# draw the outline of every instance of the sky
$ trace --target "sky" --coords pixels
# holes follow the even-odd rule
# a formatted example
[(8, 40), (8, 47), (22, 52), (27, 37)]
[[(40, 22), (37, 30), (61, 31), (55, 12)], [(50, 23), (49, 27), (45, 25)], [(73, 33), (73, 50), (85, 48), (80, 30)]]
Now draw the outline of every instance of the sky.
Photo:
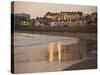
[(63, 11), (67, 12), (65, 11), (71, 11), (69, 12), (74, 11), (72, 12), (77, 11), (81, 11), (85, 14), (90, 14), (97, 11), (97, 7), (95, 6), (80, 5), (74, 5), (66, 4), (62, 4), (48, 3), (42, 3), (30, 2), (16, 1), (15, 0), (14, 7), (14, 13), (25, 13), (30, 14), (31, 18), (36, 18), (38, 16), (39, 17), (43, 17), (46, 13), (47, 12), (49, 11), (55, 13), (55, 12), (59, 13), (59, 12)]

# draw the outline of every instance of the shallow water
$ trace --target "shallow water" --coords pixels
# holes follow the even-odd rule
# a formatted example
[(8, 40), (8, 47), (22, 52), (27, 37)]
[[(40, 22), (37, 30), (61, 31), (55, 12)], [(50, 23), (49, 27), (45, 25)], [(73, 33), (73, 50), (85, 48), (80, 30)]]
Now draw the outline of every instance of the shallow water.
[(43, 35), (35, 34), (19, 33), (14, 33), (14, 59), (15, 73), (22, 73), (35, 72), (39, 72), (54, 71), (58, 71), (62, 70), (67, 67), (71, 65), (72, 64), (76, 63), (83, 59), (88, 57), (87, 46), (88, 48), (87, 44), (88, 44), (86, 40), (81, 40), (76, 38), (68, 37), (63, 37)]

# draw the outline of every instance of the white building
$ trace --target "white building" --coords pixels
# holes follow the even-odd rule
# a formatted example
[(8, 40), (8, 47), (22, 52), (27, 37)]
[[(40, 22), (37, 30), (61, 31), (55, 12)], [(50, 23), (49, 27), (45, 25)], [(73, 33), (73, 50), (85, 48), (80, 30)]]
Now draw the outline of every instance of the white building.
[(21, 25), (27, 26), (30, 25), (29, 21), (22, 21), (18, 24)]
[(35, 25), (36, 27), (40, 26), (40, 22), (37, 20), (35, 20)]
[(56, 23), (53, 21), (50, 22), (50, 27), (55, 27)]

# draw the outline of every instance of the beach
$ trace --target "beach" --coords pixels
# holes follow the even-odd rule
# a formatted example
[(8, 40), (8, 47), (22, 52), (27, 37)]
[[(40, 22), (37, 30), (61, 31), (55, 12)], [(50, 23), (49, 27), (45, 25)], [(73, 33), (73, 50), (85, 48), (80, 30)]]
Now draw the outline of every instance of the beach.
[[(86, 45), (86, 41), (78, 39), (79, 38), (74, 38), (70, 37), (60, 36), (58, 37), (57, 35), (53, 36), (49, 35), (45, 35), (26, 33), (20, 33), (16, 32), (18, 33), (14, 33), (14, 67), (15, 73), (26, 73), (39, 72), (43, 72), (60, 71), (66, 69), (68, 66), (68, 69), (71, 65), (76, 64), (84, 60), (82, 59), (85, 58), (85, 59), (89, 56), (86, 56), (87, 51), (86, 53), (87, 48)], [(54, 47), (59, 46), (60, 48), (59, 44), (59, 40), (62, 45), (63, 47), (64, 45), (64, 51), (62, 47), (61, 48), (62, 51), (60, 53), (59, 49), (55, 48), (54, 49), (51, 47)], [(52, 55), (52, 50), (51, 52), (52, 48), (54, 50), (54, 55)], [(70, 52), (66, 51), (69, 50)], [(51, 55), (53, 56), (48, 56)]]

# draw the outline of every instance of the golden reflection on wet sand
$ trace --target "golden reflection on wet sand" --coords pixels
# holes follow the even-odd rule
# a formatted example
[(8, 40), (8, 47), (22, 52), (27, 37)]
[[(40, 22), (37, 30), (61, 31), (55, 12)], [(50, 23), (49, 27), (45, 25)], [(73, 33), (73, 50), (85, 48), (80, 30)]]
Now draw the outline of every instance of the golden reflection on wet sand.
[(49, 46), (49, 61), (52, 62), (53, 62), (54, 56), (54, 43), (50, 43)]
[(58, 47), (58, 60), (60, 64), (61, 62), (61, 42), (58, 42), (57, 49)]
[[(54, 56), (55, 46), (54, 48), (55, 44), (54, 46), (55, 42), (54, 44), (53, 42), (49, 44), (49, 61), (52, 62), (53, 62), (55, 57)], [(62, 59), (61, 50), (61, 42), (58, 42), (56, 48), (57, 46), (58, 58), (58, 62), (61, 63), (61, 57)]]

